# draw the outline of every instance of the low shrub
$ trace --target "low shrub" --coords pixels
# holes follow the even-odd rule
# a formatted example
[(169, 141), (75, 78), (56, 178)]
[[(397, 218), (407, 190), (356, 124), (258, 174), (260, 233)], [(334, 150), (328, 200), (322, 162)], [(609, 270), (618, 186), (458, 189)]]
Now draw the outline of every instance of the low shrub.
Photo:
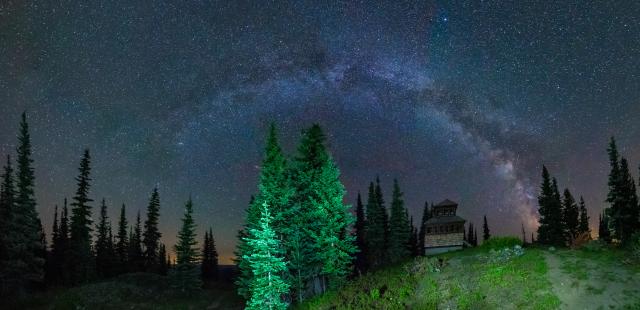
[(522, 247), (522, 240), (516, 237), (510, 236), (506, 236), (504, 237), (492, 237), (488, 240), (483, 242), (481, 246), (482, 248), (491, 249), (497, 250), (507, 248), (512, 248), (517, 245)]
[(516, 257), (524, 255), (524, 249), (519, 245), (514, 245), (516, 246), (504, 248), (499, 250), (493, 250), (495, 249), (490, 250), (490, 254), (489, 259), (490, 262), (495, 262), (502, 263), (510, 260)]

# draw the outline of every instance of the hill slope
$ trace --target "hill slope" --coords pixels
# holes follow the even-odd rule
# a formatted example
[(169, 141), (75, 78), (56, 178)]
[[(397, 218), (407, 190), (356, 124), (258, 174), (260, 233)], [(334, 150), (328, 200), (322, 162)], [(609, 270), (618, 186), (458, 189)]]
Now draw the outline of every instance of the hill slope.
[(547, 249), (529, 248), (522, 250), (514, 247), (497, 251), (479, 248), (446, 254), (432, 258), (418, 258), (402, 265), (371, 273), (355, 280), (339, 291), (330, 292), (299, 305), (296, 309), (578, 309), (608, 309), (612, 308), (635, 309), (640, 308), (640, 275), (637, 265), (622, 264), (624, 252), (613, 250), (601, 250), (596, 252), (567, 250), (551, 251)]

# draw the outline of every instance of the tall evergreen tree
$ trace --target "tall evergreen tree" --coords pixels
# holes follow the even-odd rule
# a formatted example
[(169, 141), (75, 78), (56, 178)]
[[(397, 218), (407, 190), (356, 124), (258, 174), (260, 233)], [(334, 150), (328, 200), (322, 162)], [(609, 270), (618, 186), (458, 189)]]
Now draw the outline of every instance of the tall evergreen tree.
[(259, 219), (259, 214), (260, 210), (258, 205), (256, 204), (254, 196), (251, 196), (246, 212), (245, 223), (242, 229), (238, 233), (238, 239), (235, 252), (234, 253), (235, 256), (234, 261), (238, 269), (239, 273), (235, 281), (238, 294), (245, 299), (249, 299), (249, 286), (253, 276), (251, 268), (248, 262), (243, 259), (244, 256), (250, 255), (251, 251), (245, 240), (248, 235), (249, 228), (257, 227)]
[[(126, 208), (125, 204), (122, 204), (118, 224), (118, 231), (116, 237), (115, 251), (118, 263), (117, 273), (123, 273), (127, 271), (129, 245), (127, 232), (128, 224), (126, 217)], [(164, 256), (162, 258), (164, 261)]]
[(129, 271), (134, 272), (139, 272), (143, 270), (143, 253), (142, 244), (140, 211), (138, 211), (136, 218), (136, 223), (132, 230), (130, 230), (129, 236), (128, 267)]
[(608, 212), (604, 212), (600, 215), (599, 220), (599, 230), (598, 232), (599, 236), (599, 240), (601, 240), (607, 243), (611, 243), (611, 235), (609, 225), (609, 219), (607, 214), (606, 213)]
[(288, 305), (283, 301), (283, 297), (288, 293), (289, 285), (279, 276), (287, 270), (286, 263), (282, 257), (281, 248), (275, 233), (271, 227), (271, 216), (269, 212), (268, 207), (265, 202), (262, 207), (259, 227), (249, 229), (249, 233), (246, 239), (248, 246), (255, 250), (249, 255), (245, 256), (253, 271), (254, 276), (251, 281), (250, 288), (250, 298), (245, 309), (286, 309)]
[(54, 218), (52, 226), (51, 245), (51, 252), (46, 261), (45, 268), (45, 279), (46, 283), (50, 284), (54, 284), (58, 281), (59, 277), (58, 273), (60, 270), (60, 263), (58, 255), (59, 239), (58, 209), (57, 203), (54, 208)]
[(107, 208), (105, 199), (102, 199), (100, 210), (100, 216), (98, 224), (96, 228), (96, 241), (94, 246), (96, 263), (96, 272), (99, 277), (104, 278), (109, 276), (110, 269), (112, 266), (110, 265), (112, 257), (109, 249), (111, 240), (109, 235), (110, 225), (107, 214)]
[(424, 256), (425, 237), (426, 233), (426, 223), (431, 217), (431, 213), (430, 211), (428, 202), (425, 202), (423, 210), (423, 212), (420, 224), (420, 229), (419, 233), (418, 244), (421, 257), (422, 256)]
[(367, 269), (367, 265), (366, 234), (366, 224), (365, 212), (360, 193), (359, 192), (357, 196), (356, 209), (356, 220), (355, 225), (356, 245), (358, 249), (355, 259), (355, 269), (358, 274), (363, 274)]
[(580, 197), (579, 208), (579, 224), (578, 231), (580, 234), (584, 233), (588, 233), (590, 234), (589, 222), (589, 218), (586, 207), (585, 202), (582, 196)]
[(11, 282), (11, 261), (12, 248), (11, 243), (15, 234), (13, 226), (12, 214), (15, 209), (15, 184), (14, 173), (11, 162), (10, 156), (7, 156), (7, 162), (4, 168), (4, 172), (2, 176), (2, 183), (0, 186), (0, 275), (3, 275), (0, 278), (0, 295), (14, 292), (4, 292), (10, 286)]
[(474, 228), (473, 223), (470, 222), (468, 227), (467, 240), (470, 246), (473, 247), (475, 242), (474, 241)]
[(421, 255), (418, 240), (418, 232), (417, 228), (413, 224), (413, 217), (411, 217), (410, 220), (410, 224), (411, 236), (409, 241), (410, 245), (410, 252), (412, 257), (416, 257)]
[(540, 225), (538, 229), (538, 241), (543, 244), (559, 246), (563, 246), (565, 242), (564, 226), (562, 220), (562, 205), (559, 193), (557, 187), (557, 180), (551, 178), (547, 168), (543, 166), (541, 190), (540, 194), (538, 197), (540, 220)]
[(218, 255), (215, 247), (215, 243), (212, 232), (212, 230), (210, 227), (209, 231), (205, 233), (202, 252), (201, 271), (201, 275), (204, 280), (212, 280), (217, 279), (218, 273)]
[(76, 179), (78, 188), (71, 204), (72, 208), (71, 225), (70, 230), (71, 234), (70, 239), (70, 274), (74, 284), (88, 281), (91, 278), (94, 267), (93, 254), (91, 248), (91, 234), (92, 230), (91, 207), (89, 203), (93, 201), (88, 195), (90, 188), (90, 157), (89, 150), (86, 149), (80, 164), (79, 175)]
[(196, 237), (196, 225), (193, 218), (193, 204), (190, 197), (185, 205), (185, 209), (182, 221), (182, 225), (177, 237), (177, 244), (173, 247), (176, 254), (177, 263), (172, 275), (172, 283), (174, 287), (184, 293), (190, 293), (198, 289), (202, 286), (198, 270), (197, 262), (199, 258)]
[[(522, 223), (522, 228), (521, 226), (522, 232), (522, 242), (524, 246), (527, 242), (526, 241), (526, 234), (524, 226), (524, 223)], [(532, 242), (533, 244), (533, 241)]]
[(20, 290), (27, 289), (33, 285), (42, 282), (44, 274), (44, 255), (40, 229), (41, 223), (37, 213), (34, 189), (35, 183), (29, 128), (26, 118), (26, 113), (22, 113), (18, 138), (17, 154), (16, 189), (15, 203), (11, 212), (11, 231), (9, 235), (8, 249), (11, 272), (9, 276)]
[(613, 236), (623, 244), (627, 244), (633, 233), (640, 229), (640, 211), (638, 203), (638, 198), (636, 190), (635, 182), (630, 174), (627, 160), (618, 153), (617, 146), (614, 138), (612, 137), (607, 150), (609, 157), (611, 170), (609, 176), (608, 184), (609, 190), (606, 201), (611, 205), (605, 212), (606, 218), (610, 228), (612, 229)]
[(159, 261), (158, 256), (158, 247), (161, 236), (158, 226), (160, 204), (158, 191), (157, 187), (153, 189), (147, 209), (147, 218), (144, 224), (144, 230), (142, 243), (144, 247), (144, 267), (146, 271), (157, 271), (159, 267), (158, 264)]
[(491, 236), (489, 227), (487, 222), (487, 218), (485, 214), (484, 218), (483, 227), (483, 241), (485, 241), (489, 240)]
[(67, 198), (65, 198), (64, 201), (59, 224), (59, 228), (57, 245), (55, 254), (59, 263), (58, 282), (64, 284), (69, 284), (71, 281), (70, 269), (71, 270), (69, 259), (70, 253), (70, 229)]
[(345, 189), (339, 179), (339, 171), (325, 146), (326, 138), (319, 125), (315, 124), (305, 130), (298, 148), (298, 155), (295, 160), (294, 183), (296, 191), (295, 202), (300, 208), (300, 212), (307, 221), (306, 232), (311, 238), (312, 255), (307, 267), (314, 282), (314, 289), (316, 293), (323, 292), (328, 288), (333, 288), (342, 284), (352, 269), (352, 254), (356, 251), (353, 235), (346, 231), (354, 221), (353, 217), (349, 210), (350, 206), (342, 204)]
[(169, 267), (167, 256), (166, 248), (164, 244), (160, 243), (158, 253), (158, 264), (159, 268), (158, 270), (159, 274), (164, 275), (166, 275), (168, 271)]
[[(376, 191), (376, 187), (372, 181), (369, 187), (368, 199), (366, 207), (366, 219), (367, 223), (366, 232), (366, 238), (369, 262), (368, 266), (375, 269), (385, 265), (387, 261), (387, 214), (383, 204), (383, 200), (381, 191)], [(379, 179), (377, 179), (378, 188), (379, 186)]]
[(572, 244), (573, 241), (577, 236), (579, 232), (579, 208), (569, 190), (565, 189), (564, 193), (563, 206), (563, 222), (567, 244)]
[(391, 263), (396, 263), (410, 257), (409, 246), (409, 241), (411, 234), (408, 221), (407, 214), (402, 197), (403, 194), (400, 189), (397, 180), (394, 179), (391, 209), (391, 213), (389, 225), (389, 232), (388, 255)]
[(476, 247), (478, 246), (478, 235), (477, 230), (478, 229), (474, 228), (473, 241), (473, 246)]

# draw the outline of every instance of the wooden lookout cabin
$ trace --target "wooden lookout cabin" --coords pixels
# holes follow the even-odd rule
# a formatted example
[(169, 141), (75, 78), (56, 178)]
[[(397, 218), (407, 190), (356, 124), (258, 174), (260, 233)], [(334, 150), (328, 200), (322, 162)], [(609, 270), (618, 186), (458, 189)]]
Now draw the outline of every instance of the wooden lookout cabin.
[(446, 199), (433, 207), (431, 211), (431, 218), (426, 222), (425, 241), (425, 251), (426, 255), (431, 255), (456, 250), (462, 249), (464, 241), (464, 225), (466, 221), (462, 218), (456, 215), (458, 204), (452, 201)]

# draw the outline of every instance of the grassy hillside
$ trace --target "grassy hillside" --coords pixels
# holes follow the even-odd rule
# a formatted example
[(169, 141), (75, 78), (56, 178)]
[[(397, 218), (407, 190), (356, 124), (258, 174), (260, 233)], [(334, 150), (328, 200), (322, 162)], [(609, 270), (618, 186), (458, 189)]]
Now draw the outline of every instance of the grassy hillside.
[(482, 247), (449, 253), (429, 258), (418, 258), (401, 265), (373, 272), (355, 280), (341, 290), (327, 293), (298, 305), (295, 309), (640, 309), (640, 264), (625, 251), (609, 248), (601, 245), (580, 250), (531, 248), (519, 249), (506, 239), (497, 238), (494, 242)]

